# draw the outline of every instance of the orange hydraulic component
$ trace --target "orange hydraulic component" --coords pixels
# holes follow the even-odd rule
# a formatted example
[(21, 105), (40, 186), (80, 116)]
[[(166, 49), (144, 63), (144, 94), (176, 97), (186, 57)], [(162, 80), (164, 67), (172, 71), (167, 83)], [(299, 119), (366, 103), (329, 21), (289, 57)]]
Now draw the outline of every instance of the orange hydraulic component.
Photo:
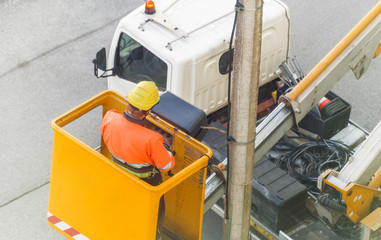
[(293, 101), (298, 97), (300, 93), (304, 91), (315, 79), (337, 56), (358, 36), (381, 11), (381, 0), (376, 6), (372, 8), (370, 12), (345, 36), (317, 65), (294, 87), (292, 91), (286, 94), (286, 98), (291, 101)]
[(351, 183), (344, 189), (342, 197), (345, 201), (347, 208), (346, 216), (353, 222), (357, 223), (367, 216), (371, 211), (371, 205), (375, 197), (381, 198), (381, 191), (369, 187)]
[(169, 232), (182, 239), (201, 239), (206, 168), (208, 161), (212, 154), (209, 148), (165, 122), (156, 117), (148, 117), (149, 121), (155, 126), (173, 137), (173, 149), (176, 153), (175, 157), (176, 165), (172, 170), (173, 176), (163, 175), (164, 182), (158, 186), (151, 186), (123, 169), (118, 165), (112, 162), (110, 154), (100, 138), (101, 147), (99, 152), (84, 143), (66, 131), (62, 127), (77, 119), (88, 112), (100, 106), (103, 108), (102, 114), (111, 109), (115, 109), (120, 112), (125, 111), (126, 103), (124, 97), (113, 91), (105, 91), (87, 101), (52, 121), (54, 136), (48, 216), (48, 224), (70, 239), (76, 239), (75, 235), (81, 234), (80, 239), (128, 239), (155, 240), (159, 201), (164, 194), (165, 202), (165, 214), (164, 227)]
[(367, 216), (371, 211), (371, 205), (375, 197), (376, 198), (381, 198), (381, 191), (376, 188), (374, 188), (353, 183), (348, 184), (345, 188), (341, 188), (333, 184), (326, 179), (331, 174), (338, 173), (329, 169), (321, 175), (323, 184), (323, 188), (324, 190), (324, 185), (328, 185), (341, 193), (341, 197), (345, 202), (347, 208), (346, 215), (352, 222), (357, 223)]

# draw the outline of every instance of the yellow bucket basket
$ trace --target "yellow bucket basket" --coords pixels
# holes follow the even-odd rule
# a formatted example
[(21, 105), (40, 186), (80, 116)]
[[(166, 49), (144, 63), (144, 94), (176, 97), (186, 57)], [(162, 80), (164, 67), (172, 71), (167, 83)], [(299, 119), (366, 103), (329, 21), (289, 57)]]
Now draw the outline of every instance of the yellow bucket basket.
[(48, 224), (65, 236), (70, 239), (98, 239), (109, 240), (130, 239), (134, 240), (155, 239), (160, 197), (164, 195), (166, 205), (164, 225), (166, 234), (172, 238), (195, 240), (201, 238), (206, 172), (208, 161), (212, 154), (211, 149), (157, 117), (148, 116), (147, 119), (155, 126), (173, 137), (173, 149), (176, 153), (175, 158), (176, 164), (172, 172), (174, 176), (170, 177), (164, 174), (163, 178), (164, 182), (158, 186), (151, 186), (120, 167), (111, 160), (111, 156), (101, 139), (99, 149), (93, 149), (61, 128), (101, 105), (103, 116), (109, 109), (115, 109), (120, 112), (124, 111), (127, 104), (123, 96), (113, 91), (104, 91), (52, 121), (54, 135), (48, 215)]

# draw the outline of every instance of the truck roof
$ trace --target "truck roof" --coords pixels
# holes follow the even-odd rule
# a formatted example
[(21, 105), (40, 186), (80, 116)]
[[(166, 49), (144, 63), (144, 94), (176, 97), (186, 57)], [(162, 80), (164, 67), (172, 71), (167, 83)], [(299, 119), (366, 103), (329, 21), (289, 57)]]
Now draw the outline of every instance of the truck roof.
[[(109, 58), (109, 62), (114, 62), (115, 57), (114, 53), (123, 36), (127, 35), (167, 65), (167, 79), (165, 89), (170, 91), (203, 110), (208, 114), (226, 105), (227, 99), (227, 73), (228, 51), (234, 22), (235, 8), (235, 0), (155, 0), (156, 14), (145, 14), (145, 5), (140, 6), (121, 20), (115, 32)], [(287, 6), (279, 0), (264, 0), (263, 13), (263, 21), (260, 82), (261, 86), (275, 79), (280, 64), (287, 59), (289, 43), (289, 22)], [(125, 81), (110, 77), (109, 86), (113, 89), (124, 93), (128, 93), (127, 89), (131, 89), (133, 85)], [(149, 62), (149, 58), (145, 59)]]
[[(129, 28), (129, 32), (134, 31), (138, 34), (143, 31), (146, 36), (139, 38), (139, 41), (149, 40), (146, 45), (153, 47), (153, 45), (158, 44), (171, 50), (178, 50), (184, 54), (184, 50), (189, 49), (189, 44), (193, 45), (199, 49), (203, 45), (209, 49), (230, 41), (230, 36), (233, 25), (234, 12), (235, 8), (235, 0), (171, 0), (155, 0), (156, 13), (151, 15), (144, 13), (144, 4), (136, 9), (121, 20), (120, 26)], [(264, 0), (264, 24), (266, 23), (265, 19), (271, 19), (271, 16), (278, 16), (280, 11), (284, 12), (285, 5), (275, 0)], [(182, 50), (183, 45), (186, 41), (186, 47)]]
[[(136, 36), (141, 43), (148, 40), (145, 45), (150, 46), (156, 49), (161, 47), (154, 47), (155, 44), (158, 44), (167, 51), (172, 49), (180, 52), (184, 54), (184, 50), (189, 49), (189, 44), (195, 44), (199, 50), (201, 44), (208, 42), (216, 44), (215, 37), (219, 38), (218, 44), (221, 44), (221, 41), (228, 40), (230, 35), (231, 30), (227, 31), (227, 28), (231, 29), (233, 24), (234, 0), (224, 0), (220, 1), (210, 0), (155, 0), (156, 13), (152, 15), (144, 14), (144, 5), (138, 8), (121, 20), (120, 26), (124, 26), (130, 28), (128, 32), (135, 30)], [(225, 18), (212, 23), (214, 20), (228, 14)], [(207, 33), (213, 27), (213, 35)], [(183, 48), (184, 44), (181, 43), (186, 41), (186, 47)], [(197, 31), (190, 33), (198, 28), (202, 28)], [(146, 36), (137, 37), (142, 34)]]

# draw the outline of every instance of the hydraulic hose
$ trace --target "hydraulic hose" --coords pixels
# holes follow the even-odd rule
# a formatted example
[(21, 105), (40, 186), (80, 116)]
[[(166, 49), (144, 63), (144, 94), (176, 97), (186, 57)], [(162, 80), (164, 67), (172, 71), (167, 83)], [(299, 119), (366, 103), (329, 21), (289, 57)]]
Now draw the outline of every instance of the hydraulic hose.
[(318, 202), (324, 206), (337, 211), (341, 213), (345, 213), (346, 211), (346, 206), (339, 203), (338, 203), (332, 199), (331, 199), (327, 196), (322, 194), (318, 196)]

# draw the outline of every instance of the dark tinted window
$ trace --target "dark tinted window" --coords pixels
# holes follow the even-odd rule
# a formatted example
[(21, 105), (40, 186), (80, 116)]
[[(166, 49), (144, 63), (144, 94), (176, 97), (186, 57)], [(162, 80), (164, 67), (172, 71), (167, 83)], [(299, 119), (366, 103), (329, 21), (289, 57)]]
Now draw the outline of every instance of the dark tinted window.
[(147, 80), (155, 82), (159, 89), (159, 90), (164, 91), (166, 90), (167, 78), (167, 73), (168, 69), (167, 64), (147, 49), (126, 34), (122, 33), (120, 38), (116, 55), (116, 72), (118, 76), (124, 79), (137, 83), (143, 80)]

